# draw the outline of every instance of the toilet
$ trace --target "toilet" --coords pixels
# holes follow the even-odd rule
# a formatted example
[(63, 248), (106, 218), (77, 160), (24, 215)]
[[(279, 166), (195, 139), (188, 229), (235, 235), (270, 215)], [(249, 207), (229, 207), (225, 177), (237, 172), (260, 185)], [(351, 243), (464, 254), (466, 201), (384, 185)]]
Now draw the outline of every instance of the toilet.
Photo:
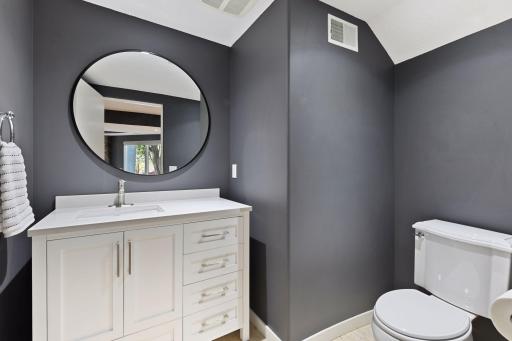
[(376, 302), (373, 313), (372, 330), (377, 341), (431, 341), (435, 340), (472, 341), (472, 320), (478, 316), (489, 318), (490, 303), (499, 296), (510, 289), (512, 242), (512, 235), (504, 234), (438, 220), (414, 223), (415, 238), (414, 281), (416, 285), (425, 289), (429, 294), (413, 289), (396, 290), (384, 294)]

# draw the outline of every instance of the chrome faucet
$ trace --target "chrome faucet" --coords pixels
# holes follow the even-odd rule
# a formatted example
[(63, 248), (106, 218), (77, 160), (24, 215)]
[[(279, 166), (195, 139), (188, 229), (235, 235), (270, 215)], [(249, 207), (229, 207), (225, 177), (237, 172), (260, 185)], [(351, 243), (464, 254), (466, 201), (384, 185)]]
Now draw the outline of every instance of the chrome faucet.
[(126, 181), (122, 179), (119, 179), (118, 182), (119, 187), (117, 197), (114, 203), (114, 204), (108, 206), (110, 207), (114, 207), (119, 208), (127, 206), (133, 206), (133, 204), (127, 204), (125, 201), (125, 185)]

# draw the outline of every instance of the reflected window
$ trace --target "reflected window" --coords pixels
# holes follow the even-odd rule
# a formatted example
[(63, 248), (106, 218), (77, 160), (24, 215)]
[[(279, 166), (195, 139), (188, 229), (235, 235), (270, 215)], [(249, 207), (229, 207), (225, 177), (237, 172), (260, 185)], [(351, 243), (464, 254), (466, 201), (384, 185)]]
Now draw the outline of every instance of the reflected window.
[(157, 175), (162, 174), (162, 146), (160, 141), (142, 141), (140, 142), (128, 141), (124, 143), (124, 152), (123, 159), (124, 161), (123, 170), (131, 173), (143, 175)]

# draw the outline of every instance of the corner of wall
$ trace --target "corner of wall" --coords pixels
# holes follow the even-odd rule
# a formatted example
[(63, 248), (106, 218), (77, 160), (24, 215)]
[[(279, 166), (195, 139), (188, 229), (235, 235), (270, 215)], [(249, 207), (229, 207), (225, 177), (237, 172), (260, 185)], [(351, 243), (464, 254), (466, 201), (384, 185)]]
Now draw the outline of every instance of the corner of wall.
[(243, 201), (253, 206), (251, 233), (251, 250), (253, 278), (251, 285), (251, 294), (258, 299), (252, 301), (252, 310), (283, 340), (288, 340), (289, 326), (289, 268), (288, 173), (289, 72), (289, 0), (276, 0), (266, 11), (233, 46), (230, 55), (230, 162), (238, 164), (238, 179), (230, 179), (229, 190), (229, 197), (234, 200)]

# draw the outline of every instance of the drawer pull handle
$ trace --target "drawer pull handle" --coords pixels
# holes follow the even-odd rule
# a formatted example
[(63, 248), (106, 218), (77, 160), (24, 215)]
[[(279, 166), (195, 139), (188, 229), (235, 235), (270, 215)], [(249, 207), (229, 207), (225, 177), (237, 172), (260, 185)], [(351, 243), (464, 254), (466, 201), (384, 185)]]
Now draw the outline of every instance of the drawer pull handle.
[[(201, 236), (199, 242), (199, 243), (203, 243), (216, 241), (225, 240), (227, 236), (228, 234), (229, 236), (229, 231), (225, 231), (221, 233), (209, 234), (201, 234)], [(209, 240), (202, 240), (204, 239), (208, 239), (211, 238), (215, 238), (217, 239)]]
[(226, 286), (222, 288), (222, 290), (215, 292), (205, 292), (201, 293), (201, 299), (199, 300), (199, 304), (205, 303), (207, 301), (218, 298), (226, 296), (228, 291), (229, 291), (229, 287), (227, 286)]
[(201, 264), (201, 268), (198, 273), (202, 273), (216, 270), (221, 269), (226, 267), (226, 263), (230, 260), (226, 258), (220, 261), (208, 263), (203, 263)]
[(212, 320), (208, 320), (201, 323), (202, 330), (199, 330), (199, 333), (203, 333), (209, 330), (223, 325), (226, 324), (229, 318), (229, 316), (227, 313), (223, 315), (221, 320), (220, 321), (216, 321), (212, 323), (209, 322)]

